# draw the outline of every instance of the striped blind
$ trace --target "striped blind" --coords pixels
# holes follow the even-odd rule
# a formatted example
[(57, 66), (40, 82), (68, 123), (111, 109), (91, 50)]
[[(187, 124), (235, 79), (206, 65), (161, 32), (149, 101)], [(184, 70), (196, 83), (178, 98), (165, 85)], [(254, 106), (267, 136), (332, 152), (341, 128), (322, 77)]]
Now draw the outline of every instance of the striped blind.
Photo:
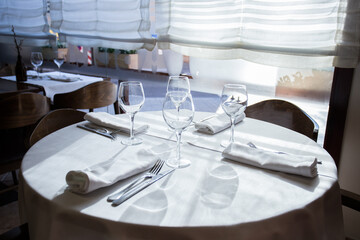
[(235, 59), (239, 58), (263, 64), (287, 67), (326, 67), (330, 66), (349, 67), (355, 67), (359, 60), (360, 32), (360, 1), (356, 0), (156, 0), (156, 10), (157, 30), (161, 48), (168, 48), (183, 54), (196, 57), (219, 59)]
[(76, 45), (96, 47), (103, 47), (130, 50), (143, 48), (152, 49), (154, 46), (154, 41), (151, 37), (150, 31), (149, 8), (149, 0), (50, 0), (50, 5), (51, 27), (54, 31), (59, 33), (61, 40)]
[(13, 25), (17, 36), (17, 40), (23, 39), (23, 45), (40, 46), (44, 46), (49, 44), (49, 39), (54, 37), (49, 34), (49, 26), (46, 17), (46, 1), (40, 0), (0, 0), (0, 42), (14, 44), (13, 33), (11, 30)]

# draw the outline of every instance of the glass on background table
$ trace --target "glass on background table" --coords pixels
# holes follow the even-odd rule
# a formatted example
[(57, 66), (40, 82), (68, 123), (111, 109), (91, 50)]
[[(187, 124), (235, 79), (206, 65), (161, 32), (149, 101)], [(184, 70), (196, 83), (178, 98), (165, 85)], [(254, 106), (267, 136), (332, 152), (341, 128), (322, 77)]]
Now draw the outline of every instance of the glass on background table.
[[(252, 141), (255, 145), (295, 154), (316, 156), (322, 163), (318, 165), (319, 175), (315, 178), (310, 178), (262, 169), (238, 163), (222, 158), (220, 141), (228, 139), (230, 128), (215, 135), (202, 134), (190, 127), (183, 134), (181, 150), (182, 156), (191, 160), (191, 165), (185, 168), (178, 169), (172, 174), (160, 180), (115, 208), (107, 201), (107, 197), (128, 184), (138, 176), (134, 176), (85, 195), (69, 192), (64, 178), (69, 170), (82, 169), (118, 156), (128, 158), (131, 165), (131, 155), (146, 147), (165, 143), (175, 154), (176, 146), (176, 136), (168, 130), (161, 112), (138, 112), (137, 117), (137, 124), (150, 124), (150, 128), (142, 134), (143, 144), (128, 147), (122, 144), (120, 140), (128, 138), (128, 134), (121, 134), (116, 141), (81, 129), (73, 125), (53, 133), (36, 143), (27, 153), (22, 161), (19, 204), (22, 210), (22, 217), (28, 221), (31, 238), (39, 240), (66, 239), (116, 239), (120, 236), (127, 239), (145, 239), (150, 237), (154, 239), (240, 239), (271, 239), (275, 236), (279, 239), (344, 239), (341, 205), (336, 166), (330, 155), (314, 141), (300, 134), (279, 126), (253, 119), (246, 118), (235, 126), (236, 141), (245, 142)], [(195, 112), (194, 123), (214, 113)], [(204, 143), (203, 148), (188, 143), (195, 140)], [(118, 117), (129, 118), (125, 114)]]

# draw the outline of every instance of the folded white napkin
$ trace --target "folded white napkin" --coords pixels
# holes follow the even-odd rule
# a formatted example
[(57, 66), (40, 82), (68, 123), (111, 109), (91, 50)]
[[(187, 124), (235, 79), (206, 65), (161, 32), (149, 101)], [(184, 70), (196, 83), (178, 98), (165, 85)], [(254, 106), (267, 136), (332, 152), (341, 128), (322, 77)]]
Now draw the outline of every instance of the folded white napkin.
[(148, 149), (142, 149), (127, 158), (123, 157), (113, 158), (90, 167), (83, 170), (73, 170), (68, 172), (66, 176), (66, 182), (68, 185), (68, 189), (73, 192), (84, 194), (88, 193), (100, 188), (112, 185), (120, 180), (127, 178), (151, 168), (158, 159), (166, 158), (170, 153), (169, 148), (165, 143)]
[(79, 76), (69, 75), (62, 73), (58, 72), (54, 72), (52, 73), (47, 73), (46, 76), (50, 78), (52, 80), (67, 82), (70, 82), (79, 81), (82, 79)]
[[(124, 118), (104, 112), (90, 112), (90, 113), (85, 114), (84, 119), (89, 121), (97, 125), (114, 129), (119, 130), (123, 132), (129, 133), (130, 131), (130, 122), (129, 118), (124, 119)], [(149, 125), (140, 125), (135, 122), (134, 127), (134, 134), (145, 131), (149, 128)]]
[(284, 172), (294, 174), (300, 175), (308, 177), (315, 177), (318, 175), (317, 170), (317, 158), (310, 156), (303, 156), (288, 154), (279, 154), (274, 152), (266, 151), (260, 149), (252, 148), (248, 146), (237, 143), (230, 144), (223, 152), (222, 156), (229, 159), (243, 163), (262, 168)]
[[(195, 128), (200, 132), (211, 134), (215, 134), (230, 127), (231, 126), (230, 117), (225, 113), (223, 113), (216, 116), (206, 120), (195, 123)], [(243, 113), (237, 117), (235, 121), (236, 124), (243, 120), (245, 118), (245, 114)]]

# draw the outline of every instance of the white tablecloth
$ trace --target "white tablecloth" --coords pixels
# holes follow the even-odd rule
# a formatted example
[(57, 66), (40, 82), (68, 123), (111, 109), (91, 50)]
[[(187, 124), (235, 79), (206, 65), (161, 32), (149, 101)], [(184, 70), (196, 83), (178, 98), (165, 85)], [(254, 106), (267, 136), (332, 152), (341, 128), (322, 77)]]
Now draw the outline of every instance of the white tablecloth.
[[(45, 91), (47, 97), (49, 97), (52, 101), (55, 94), (60, 93), (65, 93), (73, 91), (85, 86), (91, 83), (104, 80), (100, 77), (95, 77), (76, 74), (64, 73), (60, 73), (67, 77), (77, 79), (76, 81), (72, 81), (66, 82), (65, 81), (53, 80), (49, 77), (50, 75), (56, 77), (57, 74), (61, 74), (58, 72), (47, 72), (45, 73), (39, 73), (40, 79), (33, 78), (29, 78), (25, 83), (33, 84), (38, 85), (43, 87)], [(8, 76), (6, 77), (1, 77), (4, 79), (16, 81), (16, 76)], [(30, 71), (33, 72), (35, 71)]]
[[(69, 170), (81, 169), (118, 156), (129, 156), (129, 162), (133, 152), (145, 146), (166, 142), (175, 149), (175, 141), (164, 140), (175, 137), (165, 124), (160, 112), (140, 112), (135, 116), (135, 121), (152, 124), (147, 133), (141, 135), (144, 141), (142, 145), (127, 147), (121, 144), (122, 135), (117, 141), (80, 129), (73, 125), (47, 136), (35, 144), (24, 157), (21, 169), (22, 177), (20, 192), (20, 203), (22, 215), (28, 222), (32, 240), (75, 239), (99, 240), (126, 239), (289, 239), (344, 239), (343, 225), (336, 166), (328, 153), (316, 143), (302, 135), (284, 128), (264, 122), (247, 118), (236, 126), (235, 140), (244, 143), (251, 141), (260, 146), (296, 154), (314, 155), (323, 163), (318, 165), (319, 176), (314, 179), (257, 168), (223, 159), (220, 152), (207, 149), (213, 147), (217, 148), (222, 140), (229, 138), (230, 130), (212, 136), (197, 133), (193, 127), (184, 132), (183, 142), (181, 150), (183, 156), (193, 161), (190, 167), (176, 170), (172, 175), (157, 182), (117, 207), (113, 207), (106, 200), (108, 196), (130, 182), (133, 178), (125, 180), (85, 195), (74, 194), (66, 190), (65, 175)], [(195, 140), (208, 142), (205, 149), (186, 143)], [(196, 121), (210, 114), (195, 113)]]

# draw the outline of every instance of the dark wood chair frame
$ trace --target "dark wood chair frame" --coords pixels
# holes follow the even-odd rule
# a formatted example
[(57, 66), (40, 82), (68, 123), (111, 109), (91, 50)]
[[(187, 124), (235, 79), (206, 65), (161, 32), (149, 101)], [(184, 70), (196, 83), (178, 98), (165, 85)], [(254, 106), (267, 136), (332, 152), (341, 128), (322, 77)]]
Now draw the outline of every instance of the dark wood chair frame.
[(50, 99), (38, 93), (20, 93), (9, 97), (1, 101), (0, 102), (0, 109), (2, 109), (2, 113), (0, 116), (0, 129), (7, 138), (2, 135), (2, 144), (8, 142), (20, 144), (16, 146), (8, 146), (1, 151), (0, 162), (0, 174), (8, 172), (12, 172), (14, 186), (4, 190), (5, 191), (15, 188), (18, 183), (15, 171), (20, 168), (22, 158), (28, 148), (27, 143), (29, 134), (39, 119), (40, 119), (50, 111)]
[(295, 131), (305, 135), (317, 142), (319, 127), (315, 120), (304, 111), (294, 104), (284, 100), (274, 99), (270, 99), (248, 106), (245, 111), (246, 116), (252, 118), (276, 124)]
[(83, 109), (87, 109), (91, 112), (96, 108), (105, 107), (113, 104), (114, 108), (115, 114), (119, 114), (119, 108), (117, 102), (117, 85), (109, 81), (98, 81), (100, 82), (95, 82), (74, 91), (66, 93), (56, 94), (54, 96), (54, 109), (64, 108)]

